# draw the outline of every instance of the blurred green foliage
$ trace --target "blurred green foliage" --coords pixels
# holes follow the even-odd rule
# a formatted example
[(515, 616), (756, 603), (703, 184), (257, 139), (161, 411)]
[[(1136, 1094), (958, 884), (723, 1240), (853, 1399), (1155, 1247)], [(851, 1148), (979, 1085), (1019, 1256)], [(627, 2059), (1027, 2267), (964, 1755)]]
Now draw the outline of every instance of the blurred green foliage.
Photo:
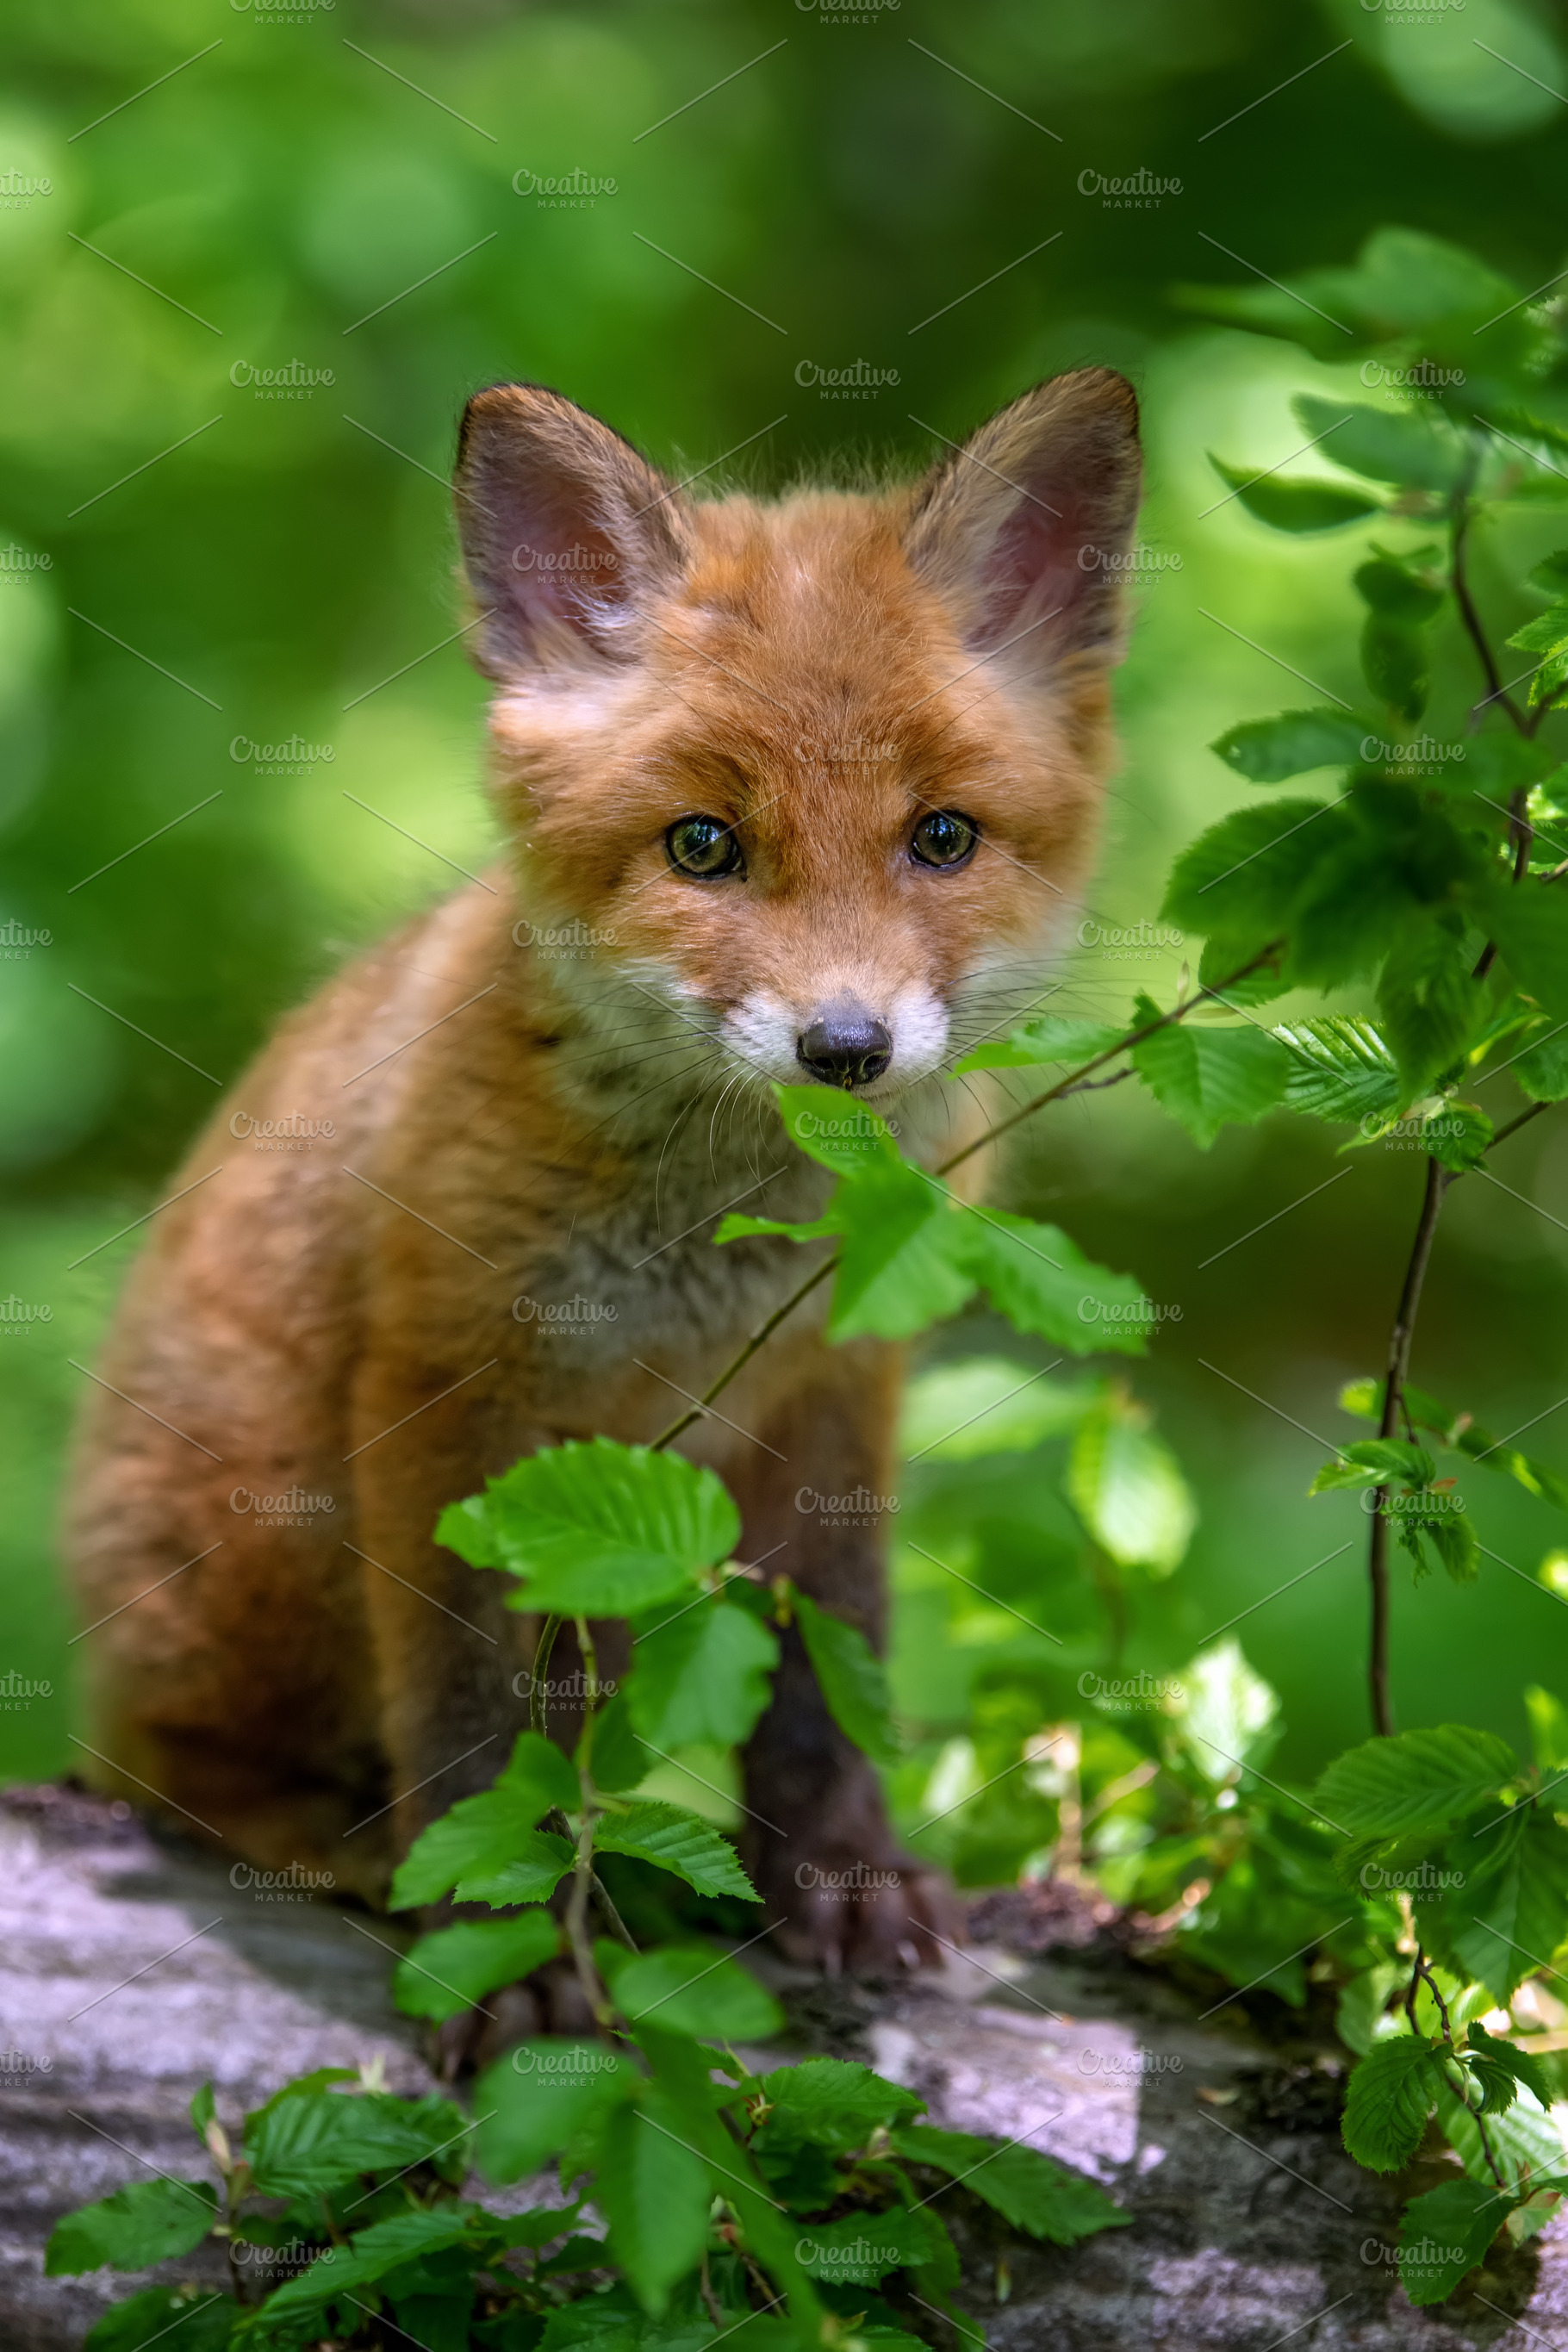
[[(463, 664), (446, 481), (462, 399), (495, 378), (542, 379), (598, 411), (676, 471), (771, 486), (846, 452), (920, 461), (1043, 373), (1091, 361), (1125, 367), (1142, 391), (1152, 473), (1143, 540), (1170, 562), (1142, 577), (1102, 873), (1060, 1006), (1120, 1020), (1134, 982), (1169, 997), (1183, 946), (1121, 936), (1153, 919), (1173, 852), (1251, 791), (1205, 748), (1224, 728), (1294, 698), (1270, 656), (1351, 697), (1343, 541), (1283, 544), (1221, 490), (1205, 451), (1261, 469), (1300, 447), (1292, 394), (1366, 397), (1354, 367), (1194, 322), (1167, 298), (1179, 281), (1256, 283), (1348, 257), (1387, 220), (1456, 237), (1529, 289), (1562, 267), (1550, 226), (1568, 151), (1561, 42), (1528, 0), (1413, 14), (1338, 0), (1287, 18), (1260, 0), (993, 1), (976, 11), (780, 5), (226, 6), (202, 0), (14, 0), (0, 118), (0, 1157), (9, 1185), (1, 1230), (0, 1683), (0, 1763), (31, 1772), (67, 1763), (71, 1652), (51, 1521), (81, 1375), (137, 1238), (194, 1129), (285, 1007), (494, 846), (480, 790), (482, 687)], [(1169, 1664), (1331, 1548), (1323, 1514), (1361, 1533), (1352, 1499), (1306, 1504), (1318, 1433), (1342, 1438), (1337, 1388), (1379, 1362), (1421, 1165), (1384, 1150), (1342, 1174), (1329, 1140), (1282, 1116), (1199, 1153), (1144, 1101), (1110, 1094), (1053, 1109), (1020, 1153), (1018, 1198), (1175, 1307), (1138, 1380), (1197, 1491), (1201, 1517), (1180, 1574), (1146, 1592), (1133, 1651)], [(1566, 1145), (1545, 1121), (1513, 1147), (1508, 1192), (1462, 1187), (1447, 1217), (1422, 1329), (1423, 1370), (1505, 1431), (1554, 1408), (1563, 1381)], [(1405, 1722), (1458, 1716), (1518, 1735), (1519, 1654), (1561, 1687), (1558, 1601), (1531, 1580), (1541, 1540), (1527, 1499), (1500, 1486), (1476, 1515), (1494, 1559), (1476, 1588), (1399, 1595), (1397, 1693)], [(1247, 1651), (1284, 1697), (1283, 1769), (1304, 1773), (1363, 1731), (1358, 1545), (1246, 1624)], [(970, 1652), (921, 1645), (911, 1590), (900, 1649), (904, 1701), (939, 1731), (963, 1722)], [(1476, 591), (1500, 635), (1531, 616), (1509, 587), (1535, 526), (1522, 518), (1500, 562), (1476, 549)], [(1438, 696), (1453, 720), (1472, 690), (1447, 623)], [(815, 377), (858, 362), (898, 377), (845, 400)], [(1142, 173), (1176, 186), (1120, 199), (1100, 185)], [(1024, 1457), (1015, 1474), (1037, 1516), (1046, 1486)]]

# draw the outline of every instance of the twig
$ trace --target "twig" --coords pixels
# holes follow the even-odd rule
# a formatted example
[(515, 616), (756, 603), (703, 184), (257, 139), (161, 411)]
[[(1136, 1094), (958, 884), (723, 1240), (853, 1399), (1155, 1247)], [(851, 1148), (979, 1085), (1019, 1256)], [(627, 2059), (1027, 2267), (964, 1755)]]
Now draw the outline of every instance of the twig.
[[(1384, 1391), (1378, 1434), (1385, 1442), (1393, 1437), (1397, 1425), (1421, 1294), (1441, 1206), (1450, 1176), (1436, 1158), (1428, 1156), (1426, 1182), (1422, 1209), (1390, 1336)], [(1389, 1737), (1394, 1729), (1389, 1692), (1389, 1591), (1387, 1568), (1388, 1519), (1384, 1513), (1390, 1492), (1387, 1484), (1377, 1487), (1371, 1524), (1368, 1567), (1372, 1599), (1370, 1693), (1374, 1732)]]

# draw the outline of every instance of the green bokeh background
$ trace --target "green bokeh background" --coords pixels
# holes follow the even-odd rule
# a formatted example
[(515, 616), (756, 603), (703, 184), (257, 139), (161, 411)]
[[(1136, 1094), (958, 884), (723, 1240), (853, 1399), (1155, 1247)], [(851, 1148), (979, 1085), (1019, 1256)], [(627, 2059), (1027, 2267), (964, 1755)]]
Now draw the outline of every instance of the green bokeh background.
[[(1205, 748), (1225, 725), (1312, 697), (1227, 626), (1348, 698), (1357, 691), (1346, 577), (1364, 535), (1279, 541), (1221, 495), (1204, 452), (1267, 466), (1297, 448), (1293, 391), (1363, 394), (1354, 372), (1184, 319), (1170, 286), (1345, 260), (1374, 226), (1394, 220), (1470, 244), (1528, 290), (1562, 267), (1552, 223), (1568, 163), (1568, 69), (1553, 16), (1514, 0), (1412, 14), (1346, 0), (1284, 13), (1268, 0), (1031, 0), (838, 10), (774, 0), (530, 8), (497, 0), (279, 10), (201, 0), (13, 0), (0, 118), (0, 1686), (49, 1685), (0, 1700), (0, 1769), (32, 1774), (68, 1768), (75, 1660), (52, 1535), (69, 1420), (138, 1234), (111, 1237), (163, 1197), (187, 1138), (283, 1009), (496, 845), (480, 791), (482, 687), (463, 661), (446, 480), (463, 398), (496, 378), (542, 379), (587, 404), (682, 475), (748, 444), (711, 478), (770, 488), (841, 451), (920, 462), (1043, 373), (1092, 361), (1125, 368), (1143, 394), (1151, 471), (1144, 540), (1175, 563), (1146, 578), (1119, 694), (1125, 743), (1092, 909), (1107, 926), (1153, 920), (1173, 849), (1251, 793)], [(1139, 1633), (1153, 1664), (1179, 1663), (1217, 1625), (1348, 1539), (1352, 1549), (1241, 1628), (1248, 1656), (1281, 1690), (1290, 1727), (1279, 1769), (1304, 1772), (1364, 1728), (1362, 1521), (1349, 1496), (1305, 1501), (1319, 1434), (1343, 1436), (1337, 1385), (1379, 1363), (1422, 1171), (1395, 1150), (1336, 1161), (1325, 1130), (1282, 1117), (1201, 1154), (1130, 1088), (1049, 1113), (1019, 1157), (1018, 1198), (1174, 1307), (1139, 1376), (1202, 1497), (1192, 1556)], [(1415, 1374), (1502, 1431), (1539, 1416), (1533, 1448), (1563, 1463), (1568, 1129), (1547, 1118), (1453, 1195), (1437, 1248)], [(1474, 1496), (1488, 1560), (1473, 1590), (1397, 1582), (1394, 1693), (1405, 1725), (1462, 1715), (1518, 1736), (1521, 1683), (1568, 1685), (1568, 1626), (1532, 1571), (1565, 1528), (1502, 1481)], [(1184, 950), (1134, 961), (1095, 943), (1075, 955), (1063, 1003), (1121, 1013), (1136, 982), (1170, 1000)], [(1506, 583), (1557, 534), (1528, 520), (1478, 552), (1477, 588), (1500, 636), (1524, 616)], [(900, 1686), (929, 1718), (961, 1706), (962, 1672), (936, 1679), (911, 1638)], [(1433, 730), (1457, 727), (1475, 685), (1452, 635)], [(897, 379), (846, 401), (809, 379), (859, 361)], [(1108, 203), (1096, 184), (1142, 171), (1178, 184), (1155, 202)], [(578, 173), (593, 196), (554, 205), (517, 189)], [(316, 380), (269, 399), (245, 373), (293, 366)], [(268, 761), (244, 751), (296, 738), (305, 756)]]

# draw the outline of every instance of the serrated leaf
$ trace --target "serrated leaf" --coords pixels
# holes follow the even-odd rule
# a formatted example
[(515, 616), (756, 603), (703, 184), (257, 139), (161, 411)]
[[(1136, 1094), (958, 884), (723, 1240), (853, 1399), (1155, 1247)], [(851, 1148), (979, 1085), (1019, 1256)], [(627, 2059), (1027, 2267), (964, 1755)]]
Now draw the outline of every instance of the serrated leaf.
[(1018, 2229), (1058, 2245), (1072, 2244), (1105, 2228), (1125, 2226), (1133, 2220), (1094, 2184), (1047, 2157), (1018, 2143), (1001, 2146), (973, 2135), (905, 2124), (891, 2133), (894, 2147), (910, 2160), (931, 2165), (962, 2181), (963, 2188), (984, 2200)]
[(1252, 1124), (1281, 1102), (1291, 1071), (1290, 1055), (1269, 1032), (1249, 1024), (1234, 1028), (1200, 1027), (1189, 1022), (1170, 1024), (1148, 1036), (1132, 1050), (1133, 1066), (1159, 1102), (1204, 1149), (1212, 1144), (1223, 1126), (1232, 1123)]
[(829, 1714), (856, 1746), (878, 1761), (892, 1762), (900, 1751), (890, 1720), (886, 1670), (862, 1633), (847, 1621), (820, 1608), (807, 1594), (796, 1587), (792, 1603), (805, 1649)]
[[(676, 1454), (598, 1437), (541, 1450), (487, 1484), (485, 1492), (445, 1510), (437, 1525), (437, 1538), (484, 1566), (500, 1565), (526, 1582), (510, 1605), (564, 1614), (622, 1615), (690, 1591), (700, 1573), (730, 1557), (740, 1536), (739, 1516), (717, 1475)], [(466, 1549), (476, 1528), (479, 1541)]]
[(1432, 2045), (1417, 2036), (1404, 2034), (1380, 2041), (1352, 2073), (1342, 2124), (1345, 2149), (1360, 2163), (1375, 2172), (1401, 2171), (1415, 2152), (1444, 2078)]
[(1219, 931), (1235, 937), (1268, 939), (1283, 930), (1324, 827), (1334, 822), (1329, 803), (1309, 800), (1283, 800), (1237, 810), (1199, 835), (1174, 861), (1162, 916), (1200, 935)]
[(1143, 1353), (1155, 1312), (1137, 1281), (1089, 1260), (1061, 1229), (1004, 1211), (966, 1205), (953, 1213), (948, 1238), (950, 1254), (1018, 1330), (1039, 1337), (1076, 1355), (1104, 1351)]
[(668, 1945), (627, 1959), (617, 1969), (613, 1989), (616, 2003), (636, 2035), (646, 2020), (661, 2031), (707, 2040), (759, 2041), (784, 2030), (784, 2014), (771, 1994), (750, 1974), (727, 1957), (718, 1956), (709, 1947)]
[(1050, 1062), (1087, 1063), (1119, 1045), (1127, 1032), (1115, 1024), (1071, 1016), (1044, 1014), (1012, 1030), (1005, 1041), (989, 1041), (974, 1047), (953, 1066), (952, 1076), (958, 1078), (972, 1071), (998, 1067), (1024, 1066)]
[(1568, 1023), (1550, 1026), (1542, 1023), (1536, 1040), (1513, 1060), (1511, 1067), (1521, 1087), (1532, 1100), (1553, 1102), (1568, 1097)]
[(1270, 719), (1243, 722), (1227, 730), (1209, 747), (1237, 772), (1257, 783), (1275, 783), (1320, 768), (1349, 766), (1361, 759), (1369, 727), (1352, 713), (1321, 707), (1288, 712)]
[(1519, 1984), (1540, 1965), (1550, 1966), (1558, 1946), (1568, 1937), (1568, 1835), (1545, 1810), (1522, 1804), (1499, 1821), (1484, 1823), (1485, 1835), (1464, 1834), (1446, 1858), (1459, 1883), (1444, 1893), (1434, 1941), (1443, 1958), (1486, 1985), (1502, 2006), (1510, 2000)]
[(607, 2109), (633, 2095), (642, 2079), (628, 2061), (602, 2042), (533, 2037), (486, 2070), (475, 2084), (475, 2152), (480, 2170), (490, 2182), (503, 2186), (529, 2175), (588, 2130)]
[(810, 2141), (837, 2158), (863, 2148), (876, 2128), (901, 2123), (922, 2112), (926, 2104), (918, 2093), (889, 2081), (858, 2062), (815, 2058), (776, 2070), (748, 2087), (748, 2096), (759, 2091), (770, 2107), (761, 2136), (776, 2140)]
[(1300, 479), (1229, 465), (1210, 452), (1208, 460), (1249, 513), (1273, 529), (1297, 534), (1318, 532), (1343, 527), (1381, 509), (1381, 502), (1349, 488), (1326, 480)]
[(300, 2326), (318, 2320), (335, 2305), (351, 2314), (377, 2283), (425, 2259), (463, 2244), (469, 2231), (472, 2208), (458, 2207), (435, 2210), (414, 2210), (391, 2216), (356, 2233), (349, 2242), (326, 2247), (304, 2270), (272, 2291), (266, 2306), (268, 2335), (274, 2321)]
[(553, 1832), (526, 1832), (520, 1836), (508, 1860), (496, 1868), (479, 1869), (457, 1880), (452, 1890), (458, 1902), (481, 1902), (499, 1907), (547, 1902), (561, 1879), (572, 1866), (574, 1850), (570, 1840)]
[(1319, 1470), (1309, 1491), (1311, 1495), (1344, 1488), (1376, 1486), (1396, 1480), (1422, 1486), (1435, 1476), (1436, 1465), (1432, 1456), (1422, 1447), (1399, 1440), (1375, 1439), (1353, 1442), (1341, 1449), (1340, 1456)]
[(632, 1727), (655, 1747), (666, 1749), (693, 1743), (736, 1747), (747, 1739), (769, 1701), (771, 1675), (778, 1662), (778, 1642), (770, 1629), (746, 1610), (714, 1596), (662, 1621), (644, 1620), (637, 1625), (633, 1675), (626, 1695)]
[(1318, 1118), (1359, 1122), (1394, 1110), (1399, 1093), (1396, 1066), (1381, 1035), (1369, 1021), (1350, 1016), (1330, 1016), (1279, 1026), (1273, 1033), (1293, 1055), (1284, 1099), (1287, 1108)]
[(1444, 419), (1417, 409), (1404, 412), (1339, 402), (1302, 394), (1291, 404), (1308, 433), (1324, 435), (1322, 452), (1335, 463), (1378, 483), (1441, 491), (1450, 488), (1468, 460), (1468, 440)]
[(184, 2182), (159, 2177), (127, 2184), (106, 2198), (62, 2216), (47, 2241), (44, 2267), (46, 2276), (76, 2274), (105, 2266), (132, 2271), (146, 2269), (165, 2259), (185, 2254), (200, 2243), (216, 2220), (217, 2192), (206, 2182)]
[(1492, 1798), (1518, 1774), (1518, 1762), (1511, 1748), (1494, 1735), (1468, 1726), (1447, 1726), (1374, 1739), (1348, 1751), (1329, 1765), (1318, 1785), (1316, 1799), (1326, 1817), (1352, 1834), (1390, 1838), (1449, 1828), (1484, 1798)]
[(681, 1878), (700, 1894), (736, 1895), (750, 1902), (759, 1900), (728, 1842), (706, 1822), (673, 1804), (639, 1801), (606, 1811), (595, 1824), (595, 1850), (634, 1855)]
[(827, 1086), (777, 1086), (774, 1091), (784, 1126), (792, 1142), (817, 1162), (841, 1175), (861, 1172), (871, 1160), (896, 1166), (900, 1156), (887, 1120), (874, 1108)]
[(1499, 2070), (1532, 2096), (1543, 2110), (1551, 2108), (1554, 2095), (1552, 2082), (1538, 2058), (1521, 2046), (1489, 2033), (1478, 2019), (1472, 2021), (1468, 2029), (1468, 2042), (1479, 2069)]
[(1535, 880), (1511, 888), (1502, 885), (1492, 889), (1482, 919), (1498, 941), (1504, 960), (1522, 987), (1557, 1021), (1568, 1020), (1568, 898), (1557, 886), (1547, 887)]
[(1379, 1025), (1398, 1063), (1404, 1101), (1408, 1103), (1426, 1094), (1443, 1073), (1463, 1058), (1483, 1014), (1484, 1002), (1479, 985), (1472, 978), (1473, 955), (1468, 955), (1461, 927), (1430, 920), (1405, 928), (1395, 941), (1384, 966), (1378, 987)]
[(247, 2119), (244, 2150), (262, 2195), (293, 2198), (313, 2196), (358, 2179), (363, 2175), (400, 2170), (426, 2159), (461, 2136), (466, 2119), (455, 2104), (437, 2098), (408, 2102), (381, 2093), (348, 2094), (322, 2091), (286, 2099)]
[(577, 1780), (569, 1760), (552, 1742), (531, 1731), (520, 1735), (505, 1769), (491, 1790), (461, 1801), (422, 1832), (395, 1875), (390, 1899), (393, 1909), (415, 1909), (442, 1897), (459, 1881), (491, 1876), (518, 1857), (537, 1854), (529, 1836), (543, 1815), (555, 1809), (575, 1808), (580, 1799)]
[(464, 2013), (487, 1994), (528, 1975), (560, 1949), (560, 1927), (548, 1912), (535, 1907), (506, 1920), (464, 1921), (421, 1937), (397, 1963), (393, 1985), (397, 2007), (405, 2014), (441, 2021)]
[(1489, 2246), (1516, 2200), (1489, 2185), (1468, 2179), (1455, 2179), (1412, 2200), (1404, 2210), (1399, 2241), (1399, 2278), (1410, 2303), (1420, 2309), (1447, 2299), (1470, 2270), (1483, 2262)]
[(670, 2287), (699, 2262), (705, 2245), (711, 2193), (708, 2168), (667, 2115), (658, 2115), (657, 2097), (645, 2104), (616, 2106), (605, 2118), (596, 2150), (595, 2197), (609, 2225), (609, 2248), (645, 2309), (657, 2315), (667, 2307)]
[(1068, 1495), (1093, 1538), (1119, 1563), (1169, 1574), (1184, 1556), (1196, 1518), (1196, 1507), (1173, 1454), (1150, 1432), (1148, 1411), (1118, 1391), (1110, 1390), (1083, 1416), (1075, 1438), (1066, 1480)]
[(936, 2252), (931, 2223), (921, 2210), (897, 2206), (879, 2213), (858, 2212), (832, 2221), (813, 2221), (803, 2225), (799, 2244), (800, 2259), (809, 2276), (836, 2284), (871, 2285), (898, 2269), (923, 2265)]
[(938, 1366), (910, 1381), (904, 1392), (900, 1434), (900, 1449), (909, 1460), (965, 1460), (997, 1453), (1026, 1451), (1072, 1428), (1094, 1398), (1095, 1389), (1085, 1383), (1054, 1382), (1011, 1360), (992, 1357)]

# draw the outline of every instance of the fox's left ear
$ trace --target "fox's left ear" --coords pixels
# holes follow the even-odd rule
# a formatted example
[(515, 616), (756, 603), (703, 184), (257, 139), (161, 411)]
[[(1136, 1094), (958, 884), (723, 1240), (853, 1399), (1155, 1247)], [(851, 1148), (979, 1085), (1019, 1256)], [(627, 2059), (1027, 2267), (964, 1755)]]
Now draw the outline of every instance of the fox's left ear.
[(1110, 370), (1090, 368), (1040, 383), (990, 420), (917, 485), (903, 530), (910, 562), (949, 606), (966, 642), (982, 653), (1016, 645), (1009, 665), (1018, 672), (1042, 677), (1066, 655), (1109, 662), (1120, 653), (1120, 562), (1131, 541), (1141, 486), (1137, 398), (1127, 379)]

